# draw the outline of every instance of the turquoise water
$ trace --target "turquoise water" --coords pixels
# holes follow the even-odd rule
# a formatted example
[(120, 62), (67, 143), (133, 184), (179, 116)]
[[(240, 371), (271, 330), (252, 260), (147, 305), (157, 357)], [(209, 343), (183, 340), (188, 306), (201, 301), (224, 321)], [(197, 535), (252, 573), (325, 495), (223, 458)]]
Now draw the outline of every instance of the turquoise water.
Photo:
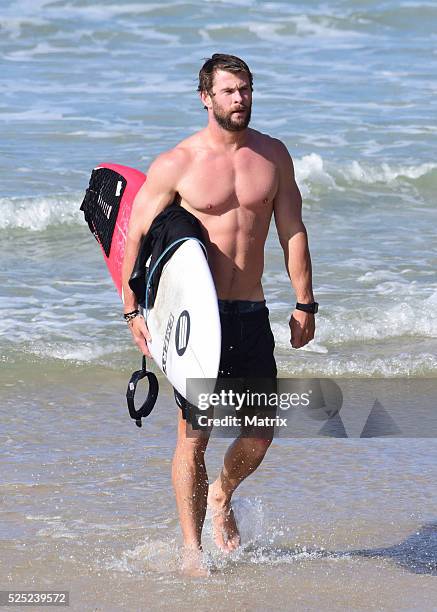
[[(196, 93), (198, 71), (204, 58), (217, 51), (241, 55), (254, 71), (253, 127), (284, 140), (294, 160), (313, 261), (315, 297), (320, 303), (315, 340), (299, 352), (289, 347), (288, 320), (294, 299), (273, 225), (267, 243), (264, 285), (275, 335), (280, 375), (436, 377), (437, 369), (437, 243), (435, 239), (437, 172), (437, 4), (418, 0), (273, 2), (248, 1), (91, 2), (86, 0), (3, 0), (0, 9), (0, 356), (2, 390), (2, 486), (8, 500), (0, 536), (11, 563), (2, 574), (2, 584), (51, 585), (48, 567), (60, 585), (74, 584), (77, 609), (89, 609), (77, 593), (82, 588), (94, 606), (106, 609), (145, 609), (130, 588), (133, 583), (156, 609), (173, 603), (184, 610), (198, 604), (200, 594), (209, 608), (222, 597), (235, 607), (238, 593), (251, 609), (289, 606), (294, 595), (305, 609), (430, 609), (437, 599), (432, 576), (416, 576), (419, 565), (427, 575), (435, 570), (435, 446), (432, 440), (277, 441), (263, 469), (243, 491), (239, 514), (246, 512), (245, 534), (253, 547), (223, 568), (223, 577), (193, 592), (174, 578), (176, 544), (179, 538), (168, 474), (174, 439), (174, 406), (164, 383), (158, 411), (141, 431), (129, 423), (123, 396), (128, 376), (141, 362), (121, 317), (121, 305), (79, 208), (93, 166), (107, 160), (146, 170), (153, 158), (205, 124), (205, 115)], [(360, 555), (340, 558), (294, 552), (297, 545), (332, 551), (359, 550)], [(267, 541), (251, 532), (270, 514), (274, 515)], [(395, 546), (395, 554), (381, 553), (375, 562), (365, 551)], [(214, 470), (220, 463), (223, 448), (211, 449)]]

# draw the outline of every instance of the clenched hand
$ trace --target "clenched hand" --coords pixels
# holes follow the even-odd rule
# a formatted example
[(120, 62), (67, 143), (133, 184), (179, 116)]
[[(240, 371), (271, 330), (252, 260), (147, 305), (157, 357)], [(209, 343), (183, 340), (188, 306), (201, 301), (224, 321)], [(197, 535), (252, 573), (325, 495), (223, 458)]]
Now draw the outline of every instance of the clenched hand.
[(314, 338), (315, 330), (315, 319), (314, 314), (308, 313), (301, 310), (295, 309), (292, 314), (289, 323), (291, 335), (290, 338), (290, 342), (293, 348), (300, 348), (304, 346)]

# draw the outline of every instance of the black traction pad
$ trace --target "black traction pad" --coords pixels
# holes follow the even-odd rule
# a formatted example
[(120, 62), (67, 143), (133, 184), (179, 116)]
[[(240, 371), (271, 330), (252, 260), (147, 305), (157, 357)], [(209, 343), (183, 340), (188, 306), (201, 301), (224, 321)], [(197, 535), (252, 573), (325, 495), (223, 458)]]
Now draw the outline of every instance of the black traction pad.
[(107, 168), (97, 168), (92, 171), (90, 182), (80, 209), (84, 212), (85, 219), (87, 222), (91, 231), (101, 245), (107, 257), (109, 257), (113, 235), (118, 214), (123, 195), (127, 182), (125, 178), (114, 170)]

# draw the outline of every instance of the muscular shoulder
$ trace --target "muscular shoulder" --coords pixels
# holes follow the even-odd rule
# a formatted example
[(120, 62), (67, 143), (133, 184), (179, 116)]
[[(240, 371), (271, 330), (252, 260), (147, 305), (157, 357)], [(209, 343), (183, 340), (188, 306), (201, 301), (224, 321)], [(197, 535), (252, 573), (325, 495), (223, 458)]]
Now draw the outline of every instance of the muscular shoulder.
[(186, 174), (195, 157), (199, 144), (199, 135), (198, 133), (185, 139), (179, 143), (173, 148), (158, 155), (150, 166), (148, 172), (148, 183), (164, 186), (168, 190), (177, 192), (181, 181)]
[(189, 151), (185, 148), (178, 145), (172, 149), (164, 152), (157, 156), (149, 168), (148, 172), (149, 178), (160, 175), (175, 179), (183, 173), (189, 163), (189, 157), (190, 159)]
[(285, 144), (280, 140), (269, 135), (253, 130), (254, 138), (256, 139), (258, 146), (269, 158), (273, 160), (276, 166), (280, 169), (284, 167), (288, 168), (293, 167), (292, 159)]
[(280, 169), (290, 170), (290, 169), (294, 171), (292, 158), (287, 148), (284, 143), (280, 140), (276, 138), (270, 137), (270, 144), (271, 150), (273, 154), (277, 164)]

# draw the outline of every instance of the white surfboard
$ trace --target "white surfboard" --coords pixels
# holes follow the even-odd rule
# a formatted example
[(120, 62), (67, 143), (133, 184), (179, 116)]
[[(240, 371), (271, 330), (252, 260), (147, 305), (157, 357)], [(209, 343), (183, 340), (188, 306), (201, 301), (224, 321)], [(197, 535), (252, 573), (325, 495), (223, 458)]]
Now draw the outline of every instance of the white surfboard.
[(186, 380), (190, 378), (209, 379), (216, 380), (219, 367), (221, 348), (221, 328), (216, 291), (205, 255), (202, 248), (196, 240), (188, 239), (178, 248), (164, 267), (160, 279), (153, 307), (143, 313), (152, 339), (149, 348), (154, 359), (175, 389), (190, 401), (195, 401), (195, 397), (187, 397)]

